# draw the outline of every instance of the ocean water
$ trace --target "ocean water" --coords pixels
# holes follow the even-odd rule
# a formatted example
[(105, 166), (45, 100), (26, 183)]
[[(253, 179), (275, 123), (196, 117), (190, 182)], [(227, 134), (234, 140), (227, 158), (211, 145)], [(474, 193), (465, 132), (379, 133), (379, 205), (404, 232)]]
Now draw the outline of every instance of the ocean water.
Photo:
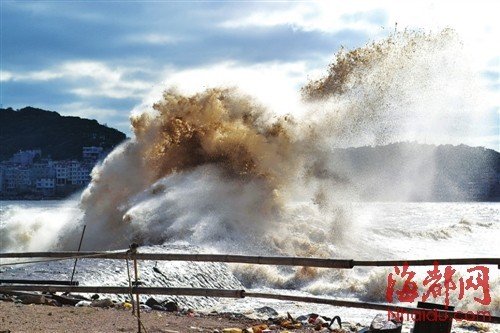
[[(345, 247), (338, 258), (362, 260), (452, 258), (485, 257), (500, 257), (499, 247), (495, 245), (500, 235), (500, 203), (364, 203), (359, 202), (348, 204), (358, 220), (350, 238), (342, 240), (343, 245), (329, 244), (334, 248)], [(162, 262), (140, 262), (140, 276), (145, 286), (196, 287), (238, 289), (284, 294), (317, 296), (351, 300), (384, 302), (388, 273), (394, 272), (394, 268), (356, 268), (349, 270), (319, 269), (301, 275), (301, 270), (288, 267), (208, 263)], [(179, 302), (184, 306), (207, 310), (234, 311), (258, 316), (254, 309), (264, 306), (271, 306), (281, 313), (289, 312), (296, 315), (318, 312), (328, 316), (339, 315), (346, 321), (368, 324), (373, 317), (381, 312), (293, 302), (256, 299), (245, 299), (239, 300), (184, 297), (167, 297)], [(62, 217), (79, 212), (77, 201), (60, 202), (56, 201), (5, 201), (0, 203), (0, 228), (5, 232), (5, 224), (17, 218), (19, 223), (29, 223), (29, 219), (39, 218), (44, 223), (56, 223), (47, 220), (46, 213), (52, 218), (60, 213)], [(119, 260), (99, 260), (83, 259), (78, 262), (75, 279), (82, 285), (128, 285), (126, 263)], [(15, 266), (0, 267), (1, 277), (68, 279), (71, 273), (73, 260)], [(481, 307), (472, 299), (474, 293), (467, 291), (465, 299), (459, 300), (452, 294), (451, 304), (460, 309), (474, 310), (485, 309), (499, 316), (499, 278), (497, 266), (489, 266), (489, 284), (492, 301), (491, 306)], [(141, 247), (140, 251), (151, 252), (210, 253), (246, 254), (242, 251), (225, 251), (213, 245), (205, 247), (182, 240)], [(421, 283), (430, 267), (411, 268), (415, 272), (421, 295), (425, 289)], [(463, 277), (468, 273), (464, 269), (468, 267), (454, 267)], [(254, 249), (251, 254), (273, 254)], [(412, 327), (412, 322), (406, 322), (405, 329)], [(490, 331), (499, 331), (497, 326), (492, 325)], [(153, 267), (159, 269), (163, 274), (154, 273)], [(462, 331), (456, 324), (455, 331)], [(412, 306), (410, 302), (401, 305)], [(143, 295), (143, 301), (149, 296)]]

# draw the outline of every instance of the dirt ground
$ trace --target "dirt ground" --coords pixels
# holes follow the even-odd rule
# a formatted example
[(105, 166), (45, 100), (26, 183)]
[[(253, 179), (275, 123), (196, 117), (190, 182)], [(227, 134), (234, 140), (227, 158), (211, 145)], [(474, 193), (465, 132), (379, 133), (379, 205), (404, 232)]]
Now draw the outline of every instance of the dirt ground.
[[(130, 311), (110, 308), (108, 309), (88, 307), (72, 307), (68, 306), (58, 307), (43, 305), (25, 305), (0, 301), (0, 333), (9, 331), (13, 333), (24, 332), (86, 332), (90, 333), (105, 332), (137, 332), (137, 320)], [(222, 331), (222, 329), (231, 327), (244, 328), (263, 323), (263, 321), (232, 317), (226, 314), (218, 314), (202, 315), (196, 314), (192, 317), (188, 315), (182, 315), (173, 313), (153, 311), (148, 313), (142, 311), (141, 319), (145, 328), (142, 332), (152, 333), (197, 332), (207, 332)], [(303, 328), (289, 331), (292, 332), (313, 332), (314, 328)]]

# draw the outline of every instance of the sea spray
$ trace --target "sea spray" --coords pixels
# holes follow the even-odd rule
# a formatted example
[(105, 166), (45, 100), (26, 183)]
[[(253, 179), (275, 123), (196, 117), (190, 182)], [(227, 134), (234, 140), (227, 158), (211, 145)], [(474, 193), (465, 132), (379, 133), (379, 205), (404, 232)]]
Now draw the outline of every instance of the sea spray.
[[(114, 150), (92, 173), (92, 181), (82, 195), (80, 204), (82, 215), (48, 235), (43, 231), (46, 225), (27, 225), (29, 237), (18, 240), (20, 249), (35, 248), (40, 234), (49, 237), (42, 247), (73, 249), (79, 234), (78, 223), (88, 225), (83, 249), (123, 249), (134, 241), (144, 244), (184, 241), (201, 246), (206, 250), (222, 252), (337, 257), (361, 256), (372, 251), (358, 238), (364, 229), (360, 222), (364, 209), (353, 209), (350, 201), (359, 199), (360, 185), (349, 171), (349, 161), (345, 161), (333, 150), (338, 147), (382, 144), (405, 139), (424, 139), (436, 133), (452, 139), (455, 132), (466, 133), (478, 113), (475, 104), (474, 76), (468, 70), (460, 51), (461, 45), (454, 32), (447, 30), (438, 33), (402, 32), (351, 51), (341, 50), (330, 66), (325, 77), (307, 84), (301, 91), (303, 102), (294, 109), (302, 109), (299, 114), (277, 115), (256, 97), (250, 97), (237, 88), (226, 87), (212, 88), (187, 96), (172, 88), (167, 89), (153, 108), (131, 118), (134, 137)], [(411, 156), (404, 166), (409, 170), (425, 170), (417, 177), (409, 171), (407, 193), (412, 193), (412, 187), (429, 188), (433, 180), (432, 156)], [(291, 279), (314, 280), (318, 275), (289, 271)], [(0, 227), (10, 236), (10, 219)], [(14, 242), (2, 243), (2, 250), (15, 248)]]
[(81, 220), (82, 212), (78, 207), (78, 199), (72, 198), (61, 202), (47, 202), (43, 207), (8, 204), (4, 207), (0, 207), (0, 249), (4, 252), (42, 251), (59, 248), (69, 233), (74, 229), (78, 228)]
[[(341, 50), (324, 78), (310, 83), (301, 90), (304, 101), (302, 114), (277, 116), (258, 101), (234, 88), (211, 88), (187, 97), (172, 88), (164, 92), (163, 97), (152, 109), (131, 118), (135, 137), (108, 157), (103, 164), (94, 170), (92, 182), (81, 198), (87, 224), (96, 231), (87, 246), (108, 248), (124, 246), (132, 240), (157, 243), (177, 238), (189, 241), (219, 241), (217, 234), (233, 239), (247, 238), (248, 248), (271, 248), (273, 252), (328, 256), (332, 254), (328, 248), (330, 244), (339, 244), (348, 232), (335, 232), (353, 225), (355, 220), (345, 221), (342, 201), (358, 198), (356, 184), (349, 174), (339, 177), (334, 162), (341, 163), (332, 152), (332, 148), (354, 145), (388, 143), (432, 125), (441, 130), (458, 126), (454, 118), (463, 122), (464, 108), (452, 108), (459, 102), (469, 107), (469, 95), (457, 100), (456, 79), (464, 72), (455, 53), (460, 44), (456, 35), (450, 29), (436, 34), (405, 32), (395, 34), (386, 39), (349, 52)], [(321, 244), (313, 241), (292, 226), (300, 223), (294, 210), (297, 204), (311, 209), (313, 225), (327, 235)], [(417, 156), (407, 163), (425, 164), (428, 176), (409, 186), (429, 187), (432, 182), (432, 156), (422, 160)], [(202, 230), (216, 230), (211, 237), (201, 237)], [(453, 103), (449, 100), (447, 84), (453, 88)], [(227, 243), (218, 250), (227, 250)]]

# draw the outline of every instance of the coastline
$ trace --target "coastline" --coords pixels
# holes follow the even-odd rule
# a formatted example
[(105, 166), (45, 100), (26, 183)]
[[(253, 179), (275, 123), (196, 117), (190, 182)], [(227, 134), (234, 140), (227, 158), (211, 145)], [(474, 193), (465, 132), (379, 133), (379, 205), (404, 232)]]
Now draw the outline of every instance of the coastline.
[[(64, 306), (53, 306), (37, 304), (24, 304), (4, 301), (0, 301), (0, 333), (21, 333), (44, 332), (60, 333), (73, 332), (98, 333), (131, 332), (137, 332), (137, 319), (129, 309), (119, 308), (82, 307)], [(221, 313), (179, 312), (145, 311), (141, 310), (142, 332), (153, 333), (179, 333), (200, 332), (213, 333), (240, 332), (253, 327), (262, 327), (268, 325), (273, 333), (295, 333), (318, 332), (317, 328), (313, 325), (302, 326), (301, 328), (273, 328), (270, 320), (250, 318), (240, 313)], [(465, 321), (454, 323), (452, 332), (500, 332), (497, 326)], [(367, 327), (358, 324), (345, 326), (346, 322), (342, 322), (345, 331), (331, 330), (324, 327), (319, 331), (328, 332), (365, 332)], [(406, 333), (411, 331), (413, 323), (405, 323), (401, 332)], [(232, 328), (237, 330), (226, 330)]]
[[(0, 332), (51, 332), (55, 333), (72, 332), (98, 333), (103, 332), (137, 332), (137, 320), (129, 310), (114, 308), (80, 307), (64, 306), (60, 307), (43, 305), (26, 305), (18, 303), (0, 301)], [(267, 320), (252, 319), (238, 313), (215, 313), (205, 314), (194, 312), (185, 314), (169, 312), (151, 311), (152, 312), (141, 311), (141, 320), (148, 333), (158, 332), (167, 333), (194, 332), (221, 332), (228, 328), (238, 328), (243, 329), (258, 325), (266, 324)], [(314, 331), (314, 327), (305, 327), (298, 329), (294, 329), (289, 331), (300, 333)], [(275, 332), (283, 332), (288, 331), (283, 327)]]

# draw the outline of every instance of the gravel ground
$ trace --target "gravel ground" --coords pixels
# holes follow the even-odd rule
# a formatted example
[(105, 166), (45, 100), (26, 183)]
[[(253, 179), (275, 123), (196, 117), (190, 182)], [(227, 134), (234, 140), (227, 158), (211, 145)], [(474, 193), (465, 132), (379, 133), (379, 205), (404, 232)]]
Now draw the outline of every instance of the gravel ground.
[[(44, 305), (26, 305), (18, 303), (0, 301), (0, 333), (37, 332), (52, 332), (56, 333), (77, 332), (93, 333), (102, 332), (137, 332), (137, 320), (129, 310), (114, 308), (80, 307), (64, 306), (60, 307)], [(266, 323), (266, 321), (252, 319), (236, 314), (204, 314), (194, 313), (194, 316), (184, 314), (156, 311), (141, 312), (141, 319), (145, 328), (144, 333), (168, 333), (221, 332), (225, 328), (246, 328), (256, 325)], [(500, 332), (495, 325), (490, 326), (480, 323), (464, 322), (460, 326), (471, 332)], [(278, 330), (278, 332), (302, 333), (307, 332), (316, 332), (313, 327), (304, 327), (300, 329)], [(409, 332), (405, 328), (402, 332)]]
[[(131, 315), (131, 311), (111, 308), (106, 309), (89, 307), (72, 307), (68, 306), (58, 307), (43, 305), (25, 305), (0, 301), (0, 333), (5, 332), (80, 332), (137, 332), (137, 319)], [(228, 314), (195, 315), (194, 317), (165, 312), (153, 311), (148, 313), (141, 313), (141, 319), (147, 333), (160, 332), (167, 333), (180, 332), (212, 332), (232, 327), (244, 328), (263, 323), (263, 321), (253, 320), (244, 317), (236, 318)], [(314, 328), (303, 328), (289, 331), (292, 332), (313, 332)]]

